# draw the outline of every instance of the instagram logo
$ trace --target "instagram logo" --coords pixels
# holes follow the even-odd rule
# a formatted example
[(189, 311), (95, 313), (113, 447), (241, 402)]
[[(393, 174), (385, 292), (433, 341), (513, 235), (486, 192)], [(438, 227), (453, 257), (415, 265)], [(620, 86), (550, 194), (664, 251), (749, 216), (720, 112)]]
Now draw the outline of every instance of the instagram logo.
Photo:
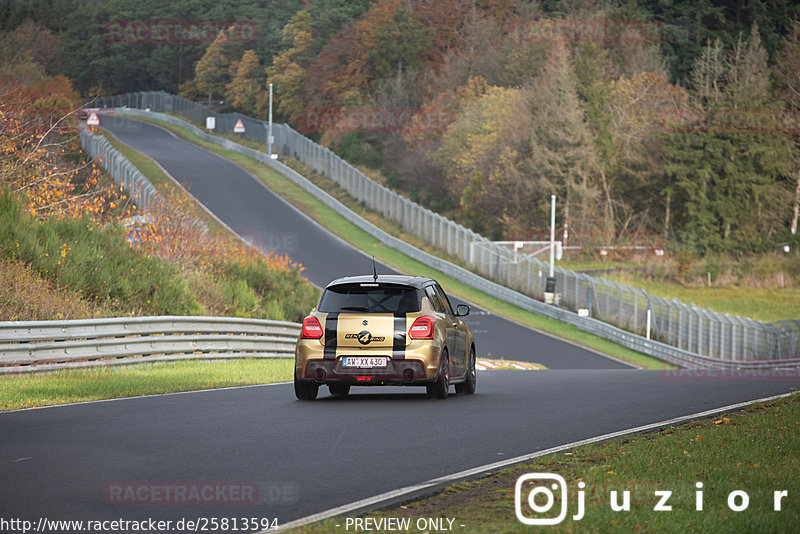
[[(521, 476), (517, 479), (515, 487), (515, 512), (519, 521), (527, 525), (555, 525), (560, 523), (566, 518), (568, 501), (566, 481), (561, 475), (549, 473), (530, 473)], [(572, 518), (579, 521), (584, 515), (585, 500), (584, 489), (587, 485), (582, 481), (577, 484), (579, 489), (578, 496), (578, 511)], [(541, 514), (546, 514), (553, 509), (557, 498), (554, 492), (559, 493), (560, 507), (558, 515), (553, 517), (537, 517)], [(527, 509), (536, 517), (528, 517), (523, 510), (523, 502), (527, 505)], [(523, 500), (523, 493), (526, 488), (531, 489)], [(543, 485), (534, 482), (548, 482)]]
[[(515, 487), (515, 512), (519, 521), (527, 525), (553, 525), (561, 523), (567, 516), (567, 491), (565, 478), (557, 474), (545, 473), (530, 473), (521, 476), (517, 479)], [(559, 492), (560, 508), (558, 515), (554, 517), (529, 517), (523, 510), (523, 502), (527, 504), (527, 509), (537, 515), (549, 513), (553, 508), (556, 500), (555, 492)], [(523, 486), (532, 486), (525, 498)], [(533, 482), (548, 482), (544, 485), (533, 485)]]

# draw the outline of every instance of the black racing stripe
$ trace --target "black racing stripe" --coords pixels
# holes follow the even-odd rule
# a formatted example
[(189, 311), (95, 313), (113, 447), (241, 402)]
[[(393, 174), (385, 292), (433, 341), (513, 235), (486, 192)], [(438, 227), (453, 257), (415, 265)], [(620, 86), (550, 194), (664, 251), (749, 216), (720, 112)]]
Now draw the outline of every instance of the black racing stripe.
[(403, 313), (394, 313), (393, 354), (393, 358), (398, 359), (405, 359), (406, 335), (406, 315)]
[(338, 346), (338, 321), (339, 313), (329, 313), (326, 318), (325, 323), (325, 343), (323, 355), (323, 359), (336, 359), (336, 354)]

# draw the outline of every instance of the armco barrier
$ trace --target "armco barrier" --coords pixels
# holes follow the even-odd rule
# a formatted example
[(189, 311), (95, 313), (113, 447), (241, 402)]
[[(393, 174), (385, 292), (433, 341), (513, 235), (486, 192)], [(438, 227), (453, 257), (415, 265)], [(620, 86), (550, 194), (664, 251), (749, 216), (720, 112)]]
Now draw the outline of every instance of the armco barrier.
[[(253, 158), (273, 168), (300, 186), (320, 201), (385, 244), (405, 254), (477, 289), (537, 314), (553, 318), (573, 325), (580, 329), (621, 344), (632, 349), (665, 361), (689, 368), (752, 367), (798, 366), (800, 358), (794, 357), (770, 358), (771, 351), (761, 354), (751, 351), (738, 358), (716, 358), (650, 339), (589, 317), (582, 317), (571, 311), (542, 303), (538, 300), (495, 282), (443, 259), (425, 252), (389, 234), (361, 217), (304, 177), (279, 161), (267, 157), (266, 153), (242, 146), (233, 141), (208, 134), (194, 125), (174, 116), (156, 112), (131, 109), (116, 109), (115, 113), (137, 117), (152, 117), (185, 128), (204, 140)], [(797, 331), (790, 329), (779, 334), (790, 339), (784, 341), (793, 351), (800, 346)]]
[(293, 357), (296, 340), (301, 328), (299, 324), (280, 321), (217, 317), (162, 316), (156, 317), (118, 318), (53, 321), (0, 322), (0, 374), (26, 373), (72, 367), (127, 364), (147, 361), (191, 359), (259, 357)]
[[(84, 128), (80, 128), (79, 135), (83, 150), (98, 162), (112, 179), (125, 190), (131, 200), (141, 213), (153, 208), (159, 204), (166, 202), (164, 198), (152, 184), (122, 153), (115, 149), (107, 139), (101, 136), (93, 134)], [(203, 235), (208, 231), (207, 225), (199, 219), (190, 219), (187, 224), (196, 229)]]
[[(561, 306), (574, 312), (583, 310), (590, 316), (642, 336), (649, 330), (653, 338), (691, 353), (734, 362), (754, 360), (790, 359), (800, 357), (800, 320), (794, 319), (772, 323), (765, 323), (651, 295), (644, 290), (557, 267), (555, 273), (557, 291), (561, 297)], [(506, 287), (538, 299), (544, 296), (547, 265), (535, 258), (517, 254), (509, 248), (498, 244), (409, 200), (371, 179), (328, 149), (303, 136), (285, 124), (273, 124), (274, 148), (281, 156), (293, 156), (314, 171), (328, 177), (366, 206), (401, 225), (403, 229), (456, 258), (475, 272)], [(160, 91), (149, 91), (98, 98), (96, 104), (102, 106), (123, 106), (177, 114), (201, 124), (210, 116), (216, 117), (216, 133), (231, 134), (237, 121), (241, 120), (247, 129), (241, 136), (259, 142), (266, 142), (266, 123), (237, 113), (217, 113), (187, 99)]]
[(140, 210), (146, 210), (155, 199), (161, 197), (156, 189), (149, 181), (122, 153), (115, 149), (107, 139), (98, 135), (94, 135), (85, 129), (81, 129), (79, 135), (83, 149), (103, 167), (116, 183), (122, 187)]
[[(561, 306), (574, 312), (581, 310), (590, 316), (642, 336), (649, 330), (653, 338), (691, 353), (734, 362), (758, 359), (790, 359), (800, 357), (800, 320), (796, 319), (767, 323), (716, 312), (710, 309), (659, 297), (640, 289), (557, 267), (554, 272)], [(285, 124), (273, 124), (274, 148), (282, 156), (293, 156), (312, 170), (329, 178), (366, 206), (401, 225), (405, 231), (444, 251), (480, 275), (531, 297), (543, 299), (548, 265), (536, 258), (519, 254), (409, 200), (371, 179), (328, 149), (303, 136)], [(243, 137), (266, 145), (267, 123), (235, 113), (221, 113), (209, 111), (199, 104), (158, 90), (99, 98), (96, 103), (102, 106), (124, 106), (176, 114), (203, 125), (206, 117), (216, 117), (216, 133), (231, 134), (239, 119), (246, 127)]]

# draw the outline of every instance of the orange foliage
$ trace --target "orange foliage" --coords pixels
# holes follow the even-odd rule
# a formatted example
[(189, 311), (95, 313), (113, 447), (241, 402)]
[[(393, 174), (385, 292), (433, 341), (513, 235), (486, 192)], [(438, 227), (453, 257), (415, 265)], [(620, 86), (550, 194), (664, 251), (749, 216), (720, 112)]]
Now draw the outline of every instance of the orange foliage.
[(135, 235), (136, 246), (143, 249), (147, 253), (179, 265), (184, 269), (199, 268), (217, 272), (227, 264), (238, 264), (244, 266), (265, 264), (268, 268), (287, 272), (296, 270), (303, 271), (302, 266), (292, 261), (290, 256), (260, 251), (237, 241), (218, 239), (209, 234), (206, 227), (197, 217), (197, 208), (190, 196), (182, 192), (178, 193), (167, 193), (163, 200), (154, 202), (140, 218), (143, 223), (138, 225), (139, 230)]
[(79, 151), (75, 120), (67, 117), (75, 109), (76, 97), (70, 81), (61, 75), (51, 79), (27, 85), (14, 81), (0, 80), (0, 184), (23, 196), (25, 210), (36, 216), (79, 217), (87, 214), (97, 218), (106, 217), (119, 206), (121, 197), (117, 188), (101, 184), (102, 172), (92, 163), (73, 162), (68, 156)]
[[(466, 84), (453, 91), (447, 91), (437, 94), (431, 101), (424, 104), (421, 109), (410, 122), (410, 125), (416, 124), (429, 115), (436, 114), (448, 116), (453, 120), (466, 104), (482, 96), (488, 91), (489, 87), (485, 79), (479, 76), (468, 78)], [(412, 147), (421, 147), (429, 142), (438, 141), (441, 137), (441, 132), (417, 128), (410, 126), (404, 131), (404, 140)]]
[(405, 10), (420, 23), (431, 39), (431, 50), (420, 60), (437, 71), (446, 52), (462, 44), (461, 30), (470, 12), (472, 4), (464, 0), (444, 0), (437, 2), (422, 0), (379, 0), (355, 23), (347, 27), (337, 36), (332, 38), (309, 67), (309, 77), (306, 86), (307, 100), (314, 107), (338, 106), (344, 104), (353, 104), (352, 100), (369, 92), (371, 82), (377, 78), (373, 55), (378, 46), (377, 38), (381, 29), (396, 25), (396, 16), (401, 10)]

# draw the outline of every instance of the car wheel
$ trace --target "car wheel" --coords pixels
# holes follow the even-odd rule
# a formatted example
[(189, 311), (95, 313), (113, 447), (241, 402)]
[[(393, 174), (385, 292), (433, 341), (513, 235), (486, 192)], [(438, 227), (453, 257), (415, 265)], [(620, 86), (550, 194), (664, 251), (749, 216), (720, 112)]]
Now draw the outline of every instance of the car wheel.
[(476, 381), (477, 377), (476, 372), (476, 359), (474, 347), (472, 347), (470, 351), (467, 370), (466, 373), (465, 382), (455, 385), (456, 392), (460, 394), (474, 394), (476, 387)]
[(449, 357), (447, 351), (445, 350), (440, 359), (440, 367), (439, 378), (434, 384), (426, 386), (428, 395), (430, 397), (434, 397), (441, 399), (447, 399), (450, 382), (449, 378)]
[(350, 390), (350, 385), (346, 384), (330, 384), (328, 387), (331, 395), (338, 396), (347, 396)]
[(297, 400), (314, 400), (317, 396), (319, 388), (319, 385), (313, 382), (303, 381), (299, 381), (295, 374), (294, 383), (294, 387)]

